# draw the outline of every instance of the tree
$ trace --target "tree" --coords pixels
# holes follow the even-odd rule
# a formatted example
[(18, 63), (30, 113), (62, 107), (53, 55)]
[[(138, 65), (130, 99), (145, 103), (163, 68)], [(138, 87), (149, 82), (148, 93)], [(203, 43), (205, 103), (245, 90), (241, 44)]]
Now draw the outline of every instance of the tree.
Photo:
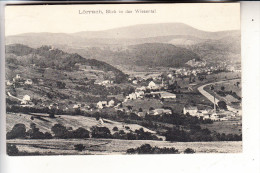
[(10, 156), (14, 156), (18, 155), (19, 151), (17, 147), (15, 146), (17, 145), (11, 144), (7, 144), (7, 154)]
[(224, 91), (225, 89), (225, 87), (223, 86), (221, 86), (221, 90)]
[(7, 132), (7, 137), (6, 135), (7, 139), (21, 138), (25, 138), (26, 136), (26, 128), (24, 124), (22, 124), (18, 123), (20, 124), (15, 124), (11, 131), (9, 132)]
[(128, 110), (130, 110), (131, 111), (133, 106), (128, 106), (130, 105), (127, 106)]
[(91, 133), (93, 138), (111, 138), (112, 136), (110, 131), (107, 127), (103, 127), (93, 126), (91, 129), (92, 133)]
[(51, 129), (52, 131), (55, 135), (55, 137), (60, 138), (67, 139), (65, 138), (70, 138), (72, 136), (71, 132), (66, 129), (66, 127), (61, 124), (55, 124)]
[(57, 81), (56, 83), (58, 88), (61, 89), (65, 89), (66, 85), (66, 84), (60, 81)]
[(112, 130), (114, 131), (118, 131), (119, 130), (118, 127), (115, 126)]
[(73, 138), (81, 138), (79, 139), (85, 138), (89, 138), (90, 136), (89, 135), (89, 131), (81, 127), (80, 127), (71, 133), (73, 133)]
[(49, 115), (50, 118), (55, 118), (54, 111), (52, 111)]
[(74, 146), (75, 150), (80, 151), (80, 152), (84, 150), (84, 149), (87, 147), (82, 144), (77, 144), (75, 145)]
[(151, 111), (155, 110), (152, 106), (151, 108), (150, 106), (149, 111)]
[(218, 103), (218, 107), (221, 109), (227, 110), (227, 106), (226, 102), (222, 101), (219, 101)]
[(185, 154), (191, 154), (195, 153), (195, 150), (194, 150), (190, 148), (186, 148), (184, 151)]
[(52, 138), (51, 134), (47, 132), (44, 134), (44, 133), (39, 131), (39, 128), (37, 128), (35, 123), (31, 123), (30, 126), (31, 130), (30, 128), (27, 132), (27, 135), (32, 139), (48, 139)]

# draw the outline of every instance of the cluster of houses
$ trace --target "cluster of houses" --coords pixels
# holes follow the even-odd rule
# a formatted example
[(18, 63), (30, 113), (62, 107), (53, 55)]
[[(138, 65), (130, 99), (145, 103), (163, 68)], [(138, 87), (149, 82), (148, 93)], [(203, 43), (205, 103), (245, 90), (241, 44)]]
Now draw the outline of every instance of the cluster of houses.
[(197, 118), (209, 119), (213, 121), (226, 121), (230, 119), (231, 117), (235, 117), (235, 114), (234, 114), (230, 112), (222, 112), (216, 113), (216, 110), (212, 109), (198, 109), (197, 106), (192, 106), (188, 105), (183, 108), (183, 114), (187, 115), (188, 114), (192, 116), (199, 117)]
[(220, 65), (216, 66), (204, 66), (192, 69), (188, 68), (183, 68), (171, 69), (176, 72), (175, 73), (174, 75), (177, 77), (181, 77), (190, 76), (192, 75), (195, 76), (199, 75), (206, 74), (208, 75), (213, 73), (213, 72), (226, 70), (226, 68), (224, 66)]
[(102, 81), (95, 81), (94, 84), (105, 86), (110, 85), (108, 84), (112, 84), (115, 83), (111, 80), (104, 80)]
[(206, 65), (206, 61), (198, 61), (195, 59), (191, 59), (193, 60), (189, 60), (189, 61), (185, 63), (188, 65), (192, 67), (205, 67)]
[(106, 107), (111, 107), (115, 106), (115, 101), (113, 100), (109, 100), (111, 101), (99, 101), (96, 105), (98, 109), (102, 109)]
[(30, 79), (24, 79), (19, 75), (21, 74), (16, 74), (16, 76), (11, 80), (7, 80), (6, 83), (7, 86), (14, 86), (18, 83), (20, 85), (32, 85), (33, 83), (34, 82)]
[[(138, 88), (136, 88), (135, 92), (131, 93), (125, 97), (124, 103), (125, 102), (127, 102), (127, 100), (131, 100), (140, 99), (144, 98), (145, 96), (150, 97), (158, 98), (163, 99), (176, 99), (176, 94), (170, 93), (166, 91), (161, 91), (160, 89), (165, 85), (161, 84), (157, 84), (153, 81), (150, 81), (147, 87), (143, 86)], [(148, 90), (151, 91), (148, 93), (144, 92)]]

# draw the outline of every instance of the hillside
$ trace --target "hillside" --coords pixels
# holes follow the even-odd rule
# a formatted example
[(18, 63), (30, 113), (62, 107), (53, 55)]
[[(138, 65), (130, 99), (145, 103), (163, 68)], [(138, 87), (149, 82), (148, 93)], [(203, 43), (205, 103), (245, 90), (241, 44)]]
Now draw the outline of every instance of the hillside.
[(156, 67), (154, 66), (167, 67), (179, 67), (184, 66), (186, 62), (192, 59), (200, 60), (200, 58), (197, 54), (185, 48), (178, 47), (171, 44), (161, 43), (143, 43), (145, 44), (140, 44), (127, 46), (123, 48), (120, 48), (111, 50), (111, 48), (102, 48), (94, 47), (96, 48), (77, 49), (63, 48), (69, 52), (73, 52), (77, 51), (81, 55), (88, 58), (93, 58), (99, 60), (103, 60), (110, 64), (117, 65), (126, 65), (143, 66)]
[[(42, 105), (48, 105), (58, 103), (63, 109), (68, 108), (72, 108), (74, 104), (95, 104), (99, 101), (113, 99), (120, 97), (121, 90), (121, 86), (125, 87), (125, 82), (128, 78), (126, 74), (114, 67), (104, 62), (93, 59), (86, 59), (79, 55), (67, 53), (58, 49), (54, 49), (49, 46), (44, 46), (34, 49), (24, 45), (16, 44), (14, 45), (6, 45), (6, 63), (5, 70), (6, 80), (11, 81), (12, 84), (6, 86), (6, 93), (8, 92), (21, 100), (26, 95), (30, 96), (34, 105), (37, 107), (42, 107)], [(7, 105), (11, 105), (17, 101), (7, 97)], [(114, 84), (109, 84), (105, 86), (99, 83), (104, 81), (108, 81)], [(26, 84), (27, 80), (31, 81), (31, 84)], [(17, 75), (21, 77), (17, 79)]]
[[(240, 31), (230, 31), (210, 32), (199, 30), (183, 23), (164, 23), (160, 24), (144, 24), (131, 26), (100, 31), (85, 31), (71, 34), (59, 33), (29, 33), (11, 36), (6, 37), (6, 44), (13, 44), (15, 43), (24, 44), (34, 48), (40, 47), (43, 45), (52, 45), (64, 51), (72, 53), (76, 53), (88, 59), (96, 59), (115, 65), (121, 64), (124, 65), (132, 64), (130, 65), (135, 65), (129, 58), (135, 61), (135, 53), (127, 55), (127, 50), (132, 49), (133, 46), (142, 44), (153, 43), (153, 49), (157, 42), (158, 43), (170, 44), (179, 47), (185, 48), (194, 53), (185, 53), (184, 57), (195, 53), (200, 58), (214, 63), (214, 61), (221, 61), (225, 60), (230, 61), (241, 62), (240, 57), (241, 57), (240, 46)], [(155, 65), (159, 65), (158, 61)], [(165, 55), (158, 55), (162, 57)], [(160, 44), (158, 44), (161, 49)]]
[(175, 67), (184, 66), (185, 63), (192, 59), (194, 59), (199, 60), (199, 56), (185, 48), (180, 48), (170, 44), (156, 43), (147, 43), (145, 44), (130, 46), (129, 51), (132, 58), (133, 56), (132, 62), (136, 65), (142, 66), (146, 65), (151, 66)]
[(35, 49), (29, 47), (24, 45), (18, 44), (11, 45), (6, 45), (6, 61), (7, 65), (29, 66), (32, 65), (43, 69), (50, 68), (56, 70), (60, 70), (69, 71), (78, 70), (78, 64), (88, 66), (95, 70), (103, 71), (104, 73), (111, 72), (115, 77), (114, 81), (119, 82), (126, 80), (126, 75), (124, 73), (110, 65), (104, 62), (93, 59), (86, 59), (81, 56), (77, 54), (70, 54), (65, 52), (58, 49), (54, 49), (49, 46), (43, 46), (39, 48)]
[[(25, 114), (14, 114), (8, 113), (6, 119), (7, 123), (6, 130), (9, 131), (13, 128), (14, 125), (20, 123), (25, 124), (26, 128), (30, 130), (30, 125), (31, 123), (35, 123), (38, 128), (43, 132), (48, 132), (52, 134), (51, 127), (55, 124), (59, 123), (65, 125), (66, 127), (70, 127), (74, 130), (80, 127), (82, 127), (88, 130), (90, 130), (92, 126), (98, 126), (99, 122), (96, 118), (80, 116), (62, 115), (58, 116), (54, 119), (49, 117), (48, 114), (31, 115)], [(113, 134), (114, 132), (112, 129), (117, 126), (119, 130), (124, 130), (127, 134), (130, 130), (134, 131), (138, 129), (143, 128), (145, 132), (146, 131), (155, 134), (157, 133), (137, 124), (131, 124), (114, 121), (106, 119), (104, 119), (104, 123), (103, 126), (108, 128)], [(127, 126), (131, 128), (127, 130), (123, 127)], [(35, 116), (34, 120), (31, 120), (32, 115), (34, 118)], [(165, 138), (162, 136), (158, 136), (163, 138)]]

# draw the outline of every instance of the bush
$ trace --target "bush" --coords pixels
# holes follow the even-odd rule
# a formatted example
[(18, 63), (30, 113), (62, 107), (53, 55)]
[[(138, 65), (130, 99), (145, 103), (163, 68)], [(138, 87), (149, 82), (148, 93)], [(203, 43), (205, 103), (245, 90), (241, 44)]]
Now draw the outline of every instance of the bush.
[(45, 132), (44, 137), (45, 135), (45, 139), (52, 139), (52, 135), (48, 132)]
[(93, 138), (111, 138), (112, 136), (110, 131), (107, 127), (103, 127), (93, 126), (91, 129), (92, 133), (91, 133)]
[(14, 156), (18, 155), (19, 151), (17, 147), (15, 146), (17, 145), (11, 144), (7, 144), (7, 154), (10, 156)]
[(195, 153), (195, 150), (194, 150), (190, 148), (186, 148), (184, 151), (185, 154), (191, 154)]
[(51, 129), (55, 135), (55, 137), (65, 139), (70, 138), (72, 137), (72, 133), (66, 129), (66, 127), (60, 124), (55, 124)]
[(86, 147), (82, 144), (78, 144), (74, 145), (75, 150), (80, 151), (80, 152), (84, 150)]
[(82, 138), (80, 139), (85, 138), (89, 138), (90, 136), (89, 135), (89, 131), (81, 127), (72, 132), (73, 134), (73, 138)]
[(26, 128), (24, 124), (15, 124), (11, 131), (9, 132), (7, 132), (7, 137), (6, 135), (7, 139), (21, 138), (25, 138), (26, 136)]
[(114, 131), (118, 131), (119, 130), (118, 127), (115, 126), (112, 130)]
[(226, 102), (222, 101), (220, 101), (217, 103), (219, 108), (222, 109), (227, 110), (227, 106)]
[(124, 130), (120, 130), (119, 133), (121, 135), (125, 134)]
[(53, 112), (52, 111), (49, 115), (50, 118), (55, 118), (55, 116)]
[(125, 129), (129, 130), (131, 128), (129, 126), (125, 126)]
[(30, 139), (51, 139), (52, 137), (53, 136), (49, 133), (48, 132), (44, 133), (39, 131), (39, 128), (36, 128), (36, 125), (33, 123), (31, 123), (30, 126), (31, 129), (28, 130), (27, 135), (28, 135)]
[(165, 148), (161, 148), (154, 146), (156, 147), (153, 147), (149, 144), (144, 144), (139, 147), (137, 148), (132, 148), (128, 149), (126, 153), (129, 154), (177, 154), (179, 153), (177, 149), (173, 148), (169, 148), (163, 147)]

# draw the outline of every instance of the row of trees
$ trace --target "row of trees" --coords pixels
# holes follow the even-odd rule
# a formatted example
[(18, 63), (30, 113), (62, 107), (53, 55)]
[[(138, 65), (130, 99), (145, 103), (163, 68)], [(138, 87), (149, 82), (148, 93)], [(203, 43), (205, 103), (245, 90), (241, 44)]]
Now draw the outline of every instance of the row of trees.
[(126, 133), (122, 130), (118, 131), (118, 127), (114, 128), (115, 133), (113, 135), (110, 130), (106, 127), (93, 126), (89, 132), (87, 129), (80, 127), (75, 130), (73, 130), (69, 128), (67, 128), (61, 124), (56, 124), (51, 127), (51, 131), (53, 132), (54, 136), (53, 136), (48, 132), (42, 133), (36, 126), (36, 124), (32, 123), (30, 124), (30, 128), (27, 132), (26, 130), (26, 126), (23, 124), (18, 123), (20, 124), (15, 124), (11, 131), (7, 132), (7, 139), (14, 139), (18, 138), (25, 139), (49, 139), (53, 138), (64, 139), (83, 139), (92, 137), (93, 138), (108, 138), (115, 139), (136, 140), (159, 140), (159, 138), (151, 133), (149, 132), (145, 132), (143, 128), (138, 129), (140, 130), (135, 130), (135, 132), (129, 131), (131, 132)]
[[(127, 154), (178, 154), (180, 153), (178, 149), (173, 148), (175, 147), (170, 148), (166, 148), (166, 147), (161, 148), (157, 147), (158, 146), (153, 147), (149, 144), (144, 144), (139, 147), (135, 148), (131, 148), (126, 151)], [(191, 154), (195, 153), (195, 150), (194, 150), (190, 148), (186, 148), (184, 151), (185, 154)]]
[(201, 127), (197, 125), (192, 125), (189, 130), (184, 130), (176, 128), (168, 129), (166, 133), (165, 131), (165, 136), (167, 141), (189, 142), (200, 141), (242, 141), (242, 133), (241, 135), (233, 134), (223, 134), (225, 133), (220, 134), (215, 132), (213, 133), (209, 130), (207, 128), (205, 129), (201, 129)]

